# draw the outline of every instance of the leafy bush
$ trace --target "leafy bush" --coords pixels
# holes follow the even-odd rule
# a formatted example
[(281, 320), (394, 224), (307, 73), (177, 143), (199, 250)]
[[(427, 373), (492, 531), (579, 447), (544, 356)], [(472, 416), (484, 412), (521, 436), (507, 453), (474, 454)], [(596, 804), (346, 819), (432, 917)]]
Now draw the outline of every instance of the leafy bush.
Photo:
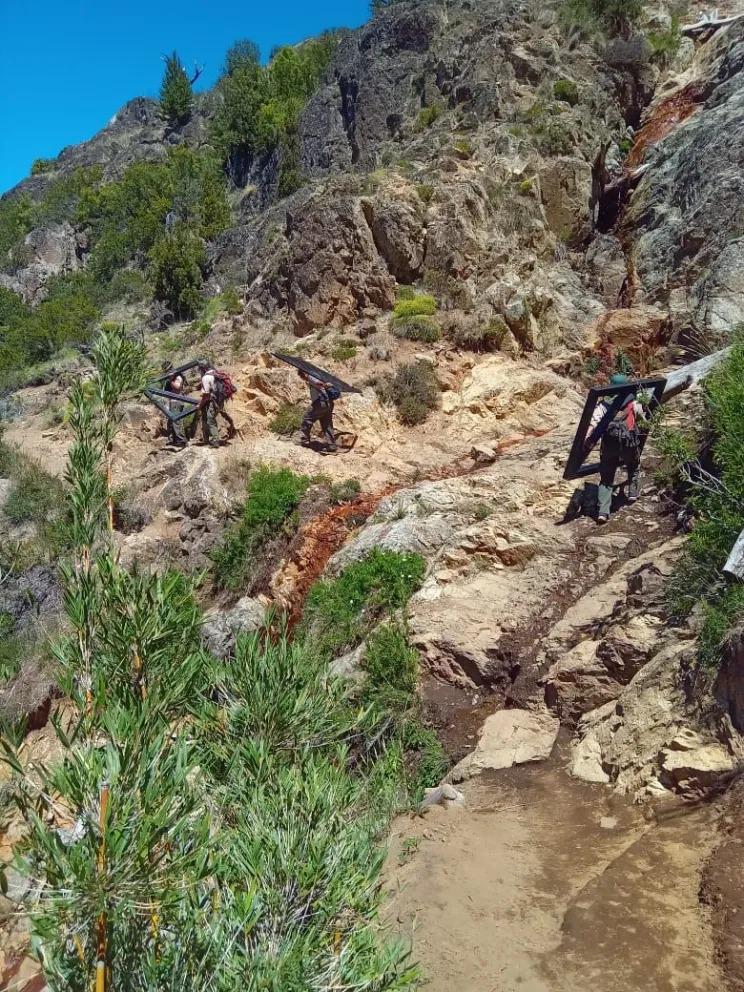
[(403, 296), (399, 295), (393, 311), (395, 319), (400, 319), (423, 315), (431, 316), (437, 312), (438, 308), (437, 302), (433, 296), (427, 295), (419, 295), (415, 294), (410, 295), (406, 294)]
[(555, 99), (566, 103), (572, 106), (576, 105), (579, 101), (579, 94), (577, 84), (571, 80), (565, 79), (560, 79), (555, 82), (553, 88), (553, 94)]
[(33, 226), (33, 206), (28, 198), (24, 196), (14, 196), (0, 199), (0, 271), (6, 271), (12, 267), (11, 253), (19, 244)]
[(289, 525), (293, 514), (310, 483), (309, 478), (296, 475), (287, 469), (274, 469), (264, 466), (255, 471), (249, 479), (248, 494), (239, 524), (229, 532), (223, 542), (212, 554), (215, 580), (219, 587), (234, 590), (242, 589), (251, 579), (253, 569), (264, 545)]
[(377, 628), (369, 638), (365, 646), (364, 661), (364, 669), (367, 674), (367, 683), (365, 687), (365, 696), (376, 702), (384, 701), (388, 709), (404, 709), (410, 705), (411, 698), (416, 688), (418, 665), (418, 653), (409, 646), (405, 629), (398, 623), (387, 623)]
[(628, 32), (629, 28), (638, 21), (643, 11), (643, 0), (564, 0), (562, 15), (563, 21), (571, 26), (589, 29), (597, 26), (613, 35)]
[(331, 500), (334, 504), (339, 505), (353, 501), (361, 494), (361, 485), (358, 479), (349, 479), (342, 482), (331, 484), (330, 489)]
[(670, 591), (673, 609), (686, 614), (699, 602), (703, 603), (707, 625), (701, 642), (702, 660), (711, 665), (719, 656), (721, 633), (739, 614), (741, 599), (730, 591), (722, 573), (722, 568), (739, 534), (744, 528), (744, 341), (743, 328), (737, 331), (730, 355), (706, 381), (705, 390), (710, 428), (713, 434), (713, 455), (717, 475), (693, 482), (691, 503), (699, 519), (687, 543), (682, 564), (673, 578)]
[[(337, 35), (329, 33), (300, 45), (284, 47), (277, 51), (267, 67), (263, 68), (255, 57), (255, 47), (246, 42), (241, 42), (237, 51), (229, 50), (226, 71), (218, 85), (221, 102), (212, 124), (211, 139), (225, 163), (236, 155), (254, 156), (272, 151), (294, 132), (300, 112), (316, 88), (329, 62), (338, 41)], [(297, 164), (288, 162), (284, 179), (285, 193), (291, 184), (291, 173)]]
[(440, 103), (435, 103), (427, 107), (424, 107), (419, 113), (416, 123), (417, 130), (422, 131), (429, 129), (441, 116), (443, 109)]
[(225, 58), (223, 72), (223, 76), (229, 75), (243, 67), (248, 66), (260, 66), (260, 49), (256, 43), (248, 39), (244, 39), (236, 42), (229, 48)]
[(395, 372), (384, 377), (377, 385), (376, 389), (381, 401), (396, 406), (400, 421), (407, 425), (414, 425), (424, 422), (431, 411), (438, 407), (440, 400), (440, 386), (434, 370), (428, 362), (420, 361), (399, 366)]
[(679, 430), (667, 428), (660, 419), (654, 424), (652, 432), (655, 447), (661, 457), (661, 462), (657, 472), (657, 477), (663, 485), (675, 485), (681, 480), (683, 470), (697, 458), (697, 439)]
[(567, 155), (573, 151), (574, 143), (565, 123), (557, 117), (545, 117), (536, 125), (535, 129), (538, 149), (542, 154), (550, 156)]
[(81, 201), (79, 220), (92, 226), (95, 243), (89, 268), (97, 280), (104, 282), (111, 278), (129, 258), (144, 256), (166, 233), (166, 218), (169, 214), (178, 224), (186, 226), (199, 236), (208, 240), (215, 237), (229, 225), (230, 217), (224, 177), (220, 173), (217, 160), (208, 154), (197, 154), (184, 145), (171, 150), (164, 162), (138, 162), (129, 166), (120, 180), (88, 191)]
[(170, 124), (177, 124), (187, 120), (192, 111), (194, 98), (191, 82), (182, 64), (176, 51), (165, 58), (165, 70), (161, 86), (159, 99), (161, 114)]
[(383, 616), (387, 616), (404, 607), (413, 593), (422, 585), (426, 566), (420, 555), (375, 549), (364, 558), (346, 567), (337, 578), (321, 580), (310, 590), (303, 615), (303, 632), (311, 641), (322, 657), (332, 658), (358, 645)]
[(495, 352), (500, 350), (509, 334), (509, 329), (504, 319), (499, 316), (495, 316), (487, 323), (476, 319), (452, 320), (446, 325), (445, 332), (447, 338), (457, 347), (477, 352)]
[(417, 193), (422, 202), (426, 205), (430, 204), (434, 197), (435, 189), (432, 184), (422, 183), (416, 186)]
[(329, 356), (336, 361), (347, 361), (356, 357), (357, 353), (357, 342), (347, 339), (340, 339), (334, 343)]
[(150, 271), (156, 298), (164, 302), (178, 318), (185, 319), (193, 317), (198, 311), (201, 305), (200, 291), (206, 266), (206, 250), (202, 240), (186, 228), (180, 227), (174, 232), (159, 240), (150, 251)]
[(431, 316), (422, 315), (395, 320), (393, 329), (396, 336), (424, 343), (435, 343), (441, 339), (441, 329), (438, 322)]
[(453, 146), (455, 151), (459, 157), (466, 159), (471, 158), (475, 152), (475, 148), (472, 142), (468, 139), (457, 139)]
[(31, 168), (31, 175), (35, 176), (43, 174), (53, 169), (55, 163), (54, 159), (38, 158), (33, 161)]
[(268, 425), (270, 430), (275, 434), (287, 436), (299, 431), (303, 415), (303, 408), (298, 405), (286, 403), (281, 405), (275, 416)]

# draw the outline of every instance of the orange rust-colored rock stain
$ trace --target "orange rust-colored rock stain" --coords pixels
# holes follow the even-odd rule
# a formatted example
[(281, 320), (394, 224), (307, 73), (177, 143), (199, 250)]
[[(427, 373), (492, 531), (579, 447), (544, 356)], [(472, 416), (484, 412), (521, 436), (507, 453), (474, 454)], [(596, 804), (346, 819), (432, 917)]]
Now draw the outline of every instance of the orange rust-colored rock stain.
[[(288, 626), (291, 631), (301, 618), (307, 596), (313, 584), (322, 576), (330, 559), (342, 547), (352, 530), (364, 523), (376, 510), (383, 499), (401, 489), (403, 484), (393, 484), (373, 494), (365, 494), (350, 503), (335, 507), (307, 524), (302, 533), (299, 546), (285, 570), (291, 566), (297, 577), (292, 587)], [(465, 476), (484, 467), (472, 462), (469, 458), (463, 458), (418, 481), (430, 482)], [(495, 454), (499, 455), (533, 438), (538, 438), (550, 433), (552, 430), (532, 430), (506, 439), (494, 447)]]
[(625, 163), (626, 170), (635, 169), (643, 163), (648, 149), (657, 143), (668, 134), (679, 124), (692, 115), (707, 95), (707, 88), (701, 82), (692, 82), (677, 92), (662, 100), (652, 112), (637, 134), (635, 143), (629, 154)]

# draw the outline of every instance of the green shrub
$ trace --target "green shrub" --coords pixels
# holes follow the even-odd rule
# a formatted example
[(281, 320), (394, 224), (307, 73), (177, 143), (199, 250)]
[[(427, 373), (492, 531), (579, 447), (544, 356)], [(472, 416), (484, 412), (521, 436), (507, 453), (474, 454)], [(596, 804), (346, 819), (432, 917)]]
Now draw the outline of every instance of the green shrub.
[(568, 104), (574, 107), (579, 101), (579, 94), (577, 84), (571, 80), (565, 79), (560, 79), (555, 82), (553, 88), (553, 94), (555, 99)]
[(303, 408), (298, 405), (286, 403), (281, 405), (276, 414), (268, 425), (270, 430), (274, 433), (280, 435), (287, 436), (299, 431), (301, 425), (303, 414)]
[(274, 469), (265, 466), (252, 473), (248, 483), (248, 494), (239, 524), (230, 530), (222, 543), (212, 554), (215, 581), (218, 587), (239, 591), (250, 584), (264, 545), (292, 525), (292, 516), (310, 483), (309, 477), (296, 475), (287, 469)]
[(331, 500), (336, 505), (352, 502), (357, 499), (361, 492), (361, 485), (358, 479), (349, 479), (342, 482), (331, 484), (330, 489)]
[(392, 373), (384, 377), (377, 385), (376, 389), (381, 401), (396, 406), (401, 423), (412, 426), (424, 422), (432, 411), (440, 405), (440, 386), (434, 370), (428, 362), (419, 361), (400, 366)]
[(425, 183), (421, 183), (416, 186), (417, 195), (425, 205), (429, 205), (433, 199), (435, 192), (435, 187), (431, 184)]
[(744, 341), (742, 328), (736, 332), (730, 355), (705, 382), (709, 427), (713, 435), (713, 457), (718, 478), (706, 478), (693, 485), (690, 501), (698, 519), (686, 545), (684, 558), (671, 582), (670, 593), (672, 607), (677, 613), (687, 614), (698, 602), (703, 604), (706, 628), (701, 643), (701, 658), (707, 666), (715, 663), (722, 638), (721, 633), (739, 614), (741, 600), (724, 578), (722, 569), (739, 534), (744, 528)]
[(399, 285), (396, 289), (396, 301), (407, 301), (415, 299), (417, 295), (416, 291), (413, 286), (405, 285)]
[(419, 555), (375, 549), (364, 558), (346, 567), (337, 578), (322, 580), (314, 585), (308, 596), (303, 617), (303, 633), (309, 638), (323, 658), (332, 658), (358, 645), (381, 619), (404, 607), (413, 593), (421, 586), (425, 572), (425, 563)]
[(648, 38), (655, 59), (665, 65), (672, 61), (678, 50), (682, 39), (679, 15), (673, 14), (669, 30), (657, 32), (649, 32)]
[(227, 70), (217, 86), (221, 102), (211, 126), (211, 139), (223, 161), (228, 162), (235, 156), (265, 154), (283, 144), (282, 171), (280, 178), (280, 195), (287, 195), (301, 181), (295, 133), (300, 113), (322, 78), (338, 41), (338, 34), (330, 32), (300, 45), (280, 48), (273, 56), (268, 66), (264, 67), (253, 57), (255, 51), (241, 51), (233, 59), (228, 52)]
[(260, 50), (257, 44), (251, 40), (247, 39), (243, 39), (234, 43), (227, 51), (223, 71), (223, 76), (229, 75), (246, 66), (260, 66)]
[(438, 309), (438, 304), (434, 297), (429, 295), (419, 295), (415, 294), (409, 295), (407, 292), (404, 296), (398, 295), (398, 299), (393, 309), (394, 318), (401, 319), (424, 315), (429, 316), (434, 315)]
[(638, 21), (643, 11), (643, 0), (563, 0), (562, 20), (568, 25), (589, 30), (597, 27), (614, 35), (628, 32), (629, 28)]
[(346, 339), (339, 339), (333, 346), (330, 353), (330, 357), (337, 361), (347, 361), (356, 357), (357, 353), (357, 346), (356, 342)]
[(191, 114), (193, 107), (194, 96), (191, 82), (176, 51), (165, 58), (165, 69), (159, 96), (160, 110), (164, 118), (171, 124), (178, 124), (188, 119)]
[(656, 474), (659, 481), (664, 485), (674, 486), (681, 481), (683, 469), (696, 459), (698, 446), (697, 439), (679, 430), (665, 427), (659, 419), (654, 425), (652, 432), (655, 447), (661, 457), (661, 462)]
[(55, 164), (55, 159), (36, 158), (33, 162), (31, 168), (31, 175), (34, 176), (40, 175), (52, 170)]
[(423, 131), (431, 127), (441, 116), (443, 112), (443, 106), (439, 103), (435, 103), (427, 107), (424, 107), (419, 113), (416, 123), (416, 130)]
[(499, 316), (495, 316), (487, 323), (475, 319), (451, 320), (446, 327), (446, 337), (457, 347), (477, 352), (496, 352), (500, 350), (510, 334), (509, 329), (504, 319)]
[(468, 139), (463, 138), (455, 141), (453, 146), (455, 151), (459, 157), (466, 159), (472, 158), (475, 153), (475, 149), (473, 143)]
[(383, 698), (388, 709), (404, 710), (411, 705), (411, 700), (416, 688), (418, 665), (418, 653), (409, 646), (405, 629), (398, 623), (387, 623), (377, 628), (366, 642), (363, 665), (367, 676), (364, 696), (378, 703)]
[(230, 224), (230, 213), (224, 177), (221, 173), (217, 159), (209, 153), (196, 153), (184, 145), (170, 150), (163, 162), (137, 162), (128, 167), (120, 180), (89, 190), (81, 197), (78, 215), (80, 222), (88, 224), (93, 231), (94, 246), (89, 266), (90, 272), (101, 283), (108, 282), (129, 259), (143, 257), (166, 234), (166, 216), (175, 215), (176, 221), (206, 240), (214, 238)]
[(441, 329), (438, 322), (431, 316), (422, 315), (395, 320), (393, 329), (396, 336), (424, 343), (435, 343), (441, 339)]
[(20, 243), (33, 226), (33, 206), (30, 200), (24, 196), (8, 196), (0, 200), (0, 271), (5, 271), (13, 265), (9, 255)]
[(207, 261), (204, 243), (199, 237), (182, 226), (156, 243), (149, 253), (151, 277), (156, 298), (166, 303), (179, 319), (189, 319), (198, 312), (202, 304), (200, 293)]
[(703, 622), (699, 637), (699, 663), (703, 669), (711, 670), (717, 668), (720, 663), (725, 643), (732, 632), (744, 623), (744, 586), (734, 585), (726, 588), (711, 602), (705, 602), (703, 608)]
[(544, 117), (535, 128), (538, 150), (543, 154), (549, 156), (568, 155), (573, 151), (574, 143), (566, 124), (557, 117)]

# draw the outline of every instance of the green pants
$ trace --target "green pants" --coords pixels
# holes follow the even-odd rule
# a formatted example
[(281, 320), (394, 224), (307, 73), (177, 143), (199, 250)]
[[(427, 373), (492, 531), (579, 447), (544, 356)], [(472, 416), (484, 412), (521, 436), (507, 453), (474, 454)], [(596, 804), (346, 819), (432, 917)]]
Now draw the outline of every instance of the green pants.
[(640, 457), (637, 450), (621, 452), (613, 449), (608, 446), (602, 446), (600, 454), (599, 516), (610, 517), (614, 483), (618, 468), (622, 466), (626, 468), (628, 476), (628, 484), (627, 493), (629, 498), (637, 498), (640, 492)]
[(216, 416), (216, 409), (213, 402), (210, 402), (200, 410), (203, 442), (217, 448), (220, 444)]
[[(179, 444), (186, 444), (186, 438), (184, 426), (184, 420), (174, 421), (168, 418), (168, 429), (169, 439), (173, 442)], [(179, 415), (185, 412), (187, 406), (183, 402), (172, 400), (169, 403), (169, 411), (175, 415)]]

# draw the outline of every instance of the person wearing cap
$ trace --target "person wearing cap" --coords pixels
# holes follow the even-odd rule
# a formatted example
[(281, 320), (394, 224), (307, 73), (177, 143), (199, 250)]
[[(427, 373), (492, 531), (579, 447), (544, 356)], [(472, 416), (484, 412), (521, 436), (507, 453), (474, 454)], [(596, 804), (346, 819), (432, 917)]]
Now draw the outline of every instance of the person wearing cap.
[[(639, 424), (646, 419), (645, 407), (637, 398), (634, 387), (622, 401), (602, 436), (600, 447), (600, 471), (598, 524), (606, 524), (610, 517), (616, 472), (622, 466), (627, 470), (627, 501), (634, 504), (640, 494), (640, 454), (641, 450)], [(589, 437), (598, 426), (613, 404), (611, 399), (597, 404), (589, 428)], [(616, 374), (609, 379), (611, 386), (634, 385), (626, 375)]]

